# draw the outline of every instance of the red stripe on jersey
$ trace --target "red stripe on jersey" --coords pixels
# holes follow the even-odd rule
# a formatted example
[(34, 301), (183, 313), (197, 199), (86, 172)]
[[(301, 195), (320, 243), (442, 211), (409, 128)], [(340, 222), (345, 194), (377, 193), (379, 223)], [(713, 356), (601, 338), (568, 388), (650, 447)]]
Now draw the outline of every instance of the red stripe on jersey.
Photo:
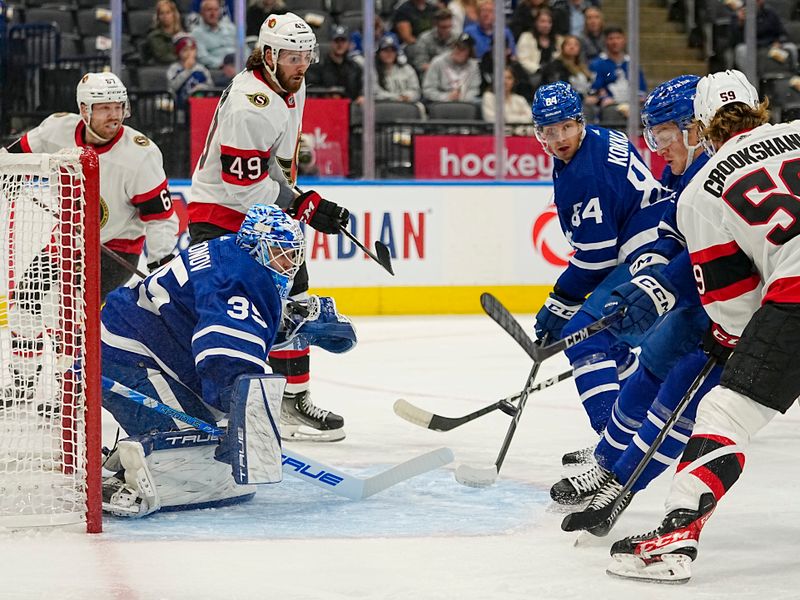
[(786, 303), (800, 303), (800, 277), (785, 277), (774, 281), (769, 287), (762, 301), (762, 305), (767, 302)]
[(722, 257), (733, 255), (740, 251), (738, 244), (734, 241), (717, 245), (691, 253), (690, 252), (690, 257), (692, 264), (703, 264)]
[(161, 191), (167, 187), (167, 181), (166, 179), (150, 191), (135, 195), (131, 199), (131, 204), (136, 205), (143, 203), (156, 197), (160, 195)]
[(225, 229), (233, 233), (237, 233), (244, 219), (244, 214), (229, 208), (220, 205), (214, 204), (195, 202), (188, 203), (188, 215), (190, 223), (208, 223)]
[(108, 241), (104, 245), (113, 251), (134, 254), (141, 254), (142, 252), (145, 240), (145, 236), (141, 236), (133, 240), (125, 239), (116, 239)]
[(270, 150), (263, 151), (252, 149), (240, 149), (224, 145), (220, 145), (220, 154), (234, 157), (249, 158), (256, 156), (267, 159), (270, 157)]
[(760, 283), (760, 276), (756, 273), (747, 278), (720, 289), (708, 291), (701, 295), (701, 303), (704, 305), (719, 301), (724, 301), (733, 299), (745, 294), (757, 288)]
[(25, 153), (32, 153), (32, 150), (29, 143), (27, 133), (21, 137), (20, 140), (20, 144), (22, 148)]
[(82, 119), (78, 124), (75, 131), (75, 142), (77, 147), (91, 147), (98, 155), (110, 151), (123, 136), (124, 132), (124, 126), (120, 126), (119, 130), (113, 139), (106, 143), (98, 145), (87, 143), (85, 140), (85, 133), (86, 127), (85, 123)]
[(298, 350), (277, 350), (270, 352), (270, 356), (276, 359), (288, 360), (293, 359), (300, 358), (310, 355), (310, 348), (306, 346), (306, 348)]

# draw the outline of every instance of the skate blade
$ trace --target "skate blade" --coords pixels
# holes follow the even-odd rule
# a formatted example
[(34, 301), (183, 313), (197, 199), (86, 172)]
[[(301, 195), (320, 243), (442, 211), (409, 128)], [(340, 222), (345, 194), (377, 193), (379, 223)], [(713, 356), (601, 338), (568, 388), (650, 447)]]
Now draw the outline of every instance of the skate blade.
[(660, 561), (647, 564), (639, 557), (628, 554), (617, 554), (612, 556), (613, 560), (605, 572), (610, 576), (622, 579), (639, 581), (647, 583), (672, 584), (685, 584), (691, 579), (691, 559), (687, 556), (680, 554), (663, 554)]
[(587, 507), (591, 499), (592, 498), (587, 498), (576, 504), (563, 504), (552, 500), (546, 508), (544, 512), (558, 514), (564, 514), (564, 515), (582, 511)]
[(344, 429), (342, 428), (330, 430), (319, 430), (309, 427), (303, 425), (299, 426), (287, 426), (282, 423), (281, 440), (288, 442), (334, 442), (343, 440), (346, 436)]

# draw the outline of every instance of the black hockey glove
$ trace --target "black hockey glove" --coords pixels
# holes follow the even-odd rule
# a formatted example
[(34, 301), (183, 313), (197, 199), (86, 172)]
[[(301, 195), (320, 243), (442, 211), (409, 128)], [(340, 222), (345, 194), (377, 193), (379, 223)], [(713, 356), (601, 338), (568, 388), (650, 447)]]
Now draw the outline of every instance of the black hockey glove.
[(316, 191), (307, 191), (294, 199), (286, 212), (295, 219), (308, 224), (318, 231), (327, 234), (337, 234), (339, 230), (347, 225), (349, 217), (349, 211), (333, 202), (323, 199)]
[(719, 365), (724, 365), (732, 353), (733, 352), (733, 348), (722, 344), (714, 335), (714, 325), (712, 324), (706, 331), (703, 338), (703, 349), (709, 357), (713, 357), (716, 358)]

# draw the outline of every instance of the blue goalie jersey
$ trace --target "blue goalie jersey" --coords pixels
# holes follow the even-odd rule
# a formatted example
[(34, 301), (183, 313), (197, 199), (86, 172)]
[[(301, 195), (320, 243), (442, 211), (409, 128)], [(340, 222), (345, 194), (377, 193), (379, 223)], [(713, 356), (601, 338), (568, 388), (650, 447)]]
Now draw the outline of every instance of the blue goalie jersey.
[(191, 247), (143, 280), (129, 287), (120, 288), (109, 295), (101, 315), (103, 360), (156, 369), (181, 382), (213, 407), (228, 413), (231, 386), (238, 375), (270, 373), (267, 358), (281, 320), (282, 303), (269, 271), (236, 245), (234, 236), (224, 236)]
[(667, 203), (659, 202), (666, 194), (623, 133), (587, 125), (585, 136), (576, 154), (568, 163), (554, 158), (554, 188), (555, 202), (561, 226), (574, 251), (568, 266), (557, 281), (557, 289), (571, 298), (580, 299), (586, 297), (616, 266), (634, 259), (657, 239), (657, 227)]

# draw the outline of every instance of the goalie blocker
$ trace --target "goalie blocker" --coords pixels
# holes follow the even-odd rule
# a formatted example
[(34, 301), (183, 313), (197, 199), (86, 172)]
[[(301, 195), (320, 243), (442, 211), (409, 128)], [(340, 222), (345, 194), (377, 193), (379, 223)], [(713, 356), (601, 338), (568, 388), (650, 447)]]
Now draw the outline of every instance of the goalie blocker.
[(279, 483), (282, 479), (282, 462), (279, 425), (279, 413), (286, 379), (278, 375), (238, 376), (232, 393), (227, 433), (222, 437), (196, 429), (162, 432), (130, 437), (120, 441), (105, 464), (105, 468), (118, 472), (103, 483), (103, 510), (117, 516), (140, 517), (162, 510), (179, 510), (225, 506), (249, 500), (256, 494), (254, 484)]

